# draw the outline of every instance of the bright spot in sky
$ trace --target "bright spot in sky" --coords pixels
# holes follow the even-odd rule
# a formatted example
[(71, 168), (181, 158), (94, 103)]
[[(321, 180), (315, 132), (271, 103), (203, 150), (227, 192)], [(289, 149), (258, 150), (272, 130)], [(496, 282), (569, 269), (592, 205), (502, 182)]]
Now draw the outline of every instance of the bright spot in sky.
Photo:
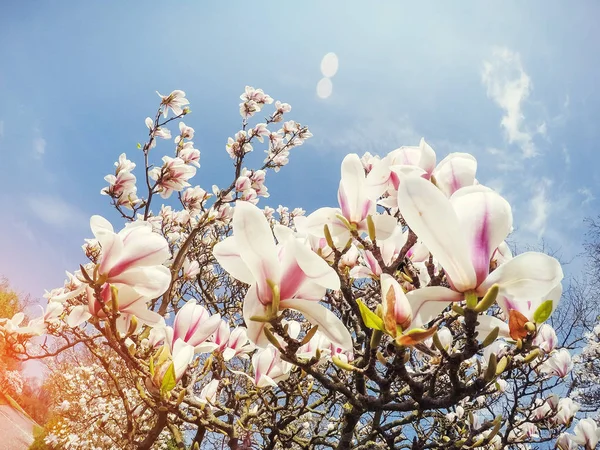
[(338, 58), (336, 54), (332, 52), (326, 54), (323, 58), (321, 62), (321, 71), (323, 76), (330, 78), (334, 76), (337, 72), (338, 68)]
[(329, 97), (331, 95), (332, 91), (332, 82), (329, 78), (325, 77), (318, 82), (317, 87), (317, 94), (320, 98), (324, 99)]

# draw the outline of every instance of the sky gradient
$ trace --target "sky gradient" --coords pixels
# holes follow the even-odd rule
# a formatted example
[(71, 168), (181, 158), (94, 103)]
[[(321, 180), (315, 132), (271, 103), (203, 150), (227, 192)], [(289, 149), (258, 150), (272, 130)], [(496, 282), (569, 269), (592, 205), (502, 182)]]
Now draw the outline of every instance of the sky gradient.
[[(193, 112), (184, 121), (196, 130), (195, 145), (201, 152), (201, 167), (192, 182), (210, 191), (211, 184), (229, 184), (232, 166), (224, 145), (240, 128), (239, 96), (248, 84), (292, 105), (291, 118), (309, 126), (315, 137), (291, 153), (291, 163), (279, 173), (266, 175), (271, 196), (259, 205), (301, 207), (310, 212), (321, 206), (335, 206), (340, 163), (345, 154), (370, 152), (382, 155), (402, 145), (416, 145), (423, 136), (437, 152), (439, 162), (449, 151), (469, 151), (479, 160), (478, 179), (503, 194), (512, 205), (516, 225), (513, 240), (522, 246), (545, 242), (567, 261), (579, 254), (585, 229), (584, 218), (597, 216), (599, 116), (600, 104), (597, 18), (600, 6), (594, 1), (577, 2), (577, 7), (560, 1), (423, 2), (422, 6), (406, 2), (381, 2), (367, 10), (364, 2), (290, 3), (262, 2), (258, 7), (239, 1), (211, 5), (199, 2), (47, 2), (35, 1), (3, 4), (0, 27), (0, 153), (3, 169), (0, 194), (5, 213), (0, 226), (0, 270), (18, 290), (40, 298), (44, 290), (62, 285), (65, 270), (74, 270), (84, 261), (80, 246), (90, 236), (89, 216), (100, 213), (120, 229), (121, 223), (99, 191), (122, 151), (139, 166), (135, 173), (140, 179), (141, 153), (135, 148), (147, 135), (144, 119), (155, 112), (159, 99), (154, 91), (166, 94), (177, 88), (185, 91)], [(332, 80), (332, 95), (325, 99), (317, 97), (321, 58), (330, 51), (338, 54), (339, 69)], [(154, 151), (155, 161), (174, 150), (172, 145), (162, 141)], [(573, 275), (583, 267), (580, 258), (566, 269)], [(264, 155), (260, 149), (251, 161), (261, 161)]]

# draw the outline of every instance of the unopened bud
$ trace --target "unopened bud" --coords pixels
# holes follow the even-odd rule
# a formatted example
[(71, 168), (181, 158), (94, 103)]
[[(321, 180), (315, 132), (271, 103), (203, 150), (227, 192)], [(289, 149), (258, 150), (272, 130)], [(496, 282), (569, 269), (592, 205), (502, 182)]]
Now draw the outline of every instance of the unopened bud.
[(495, 303), (498, 295), (499, 289), (498, 284), (493, 284), (488, 290), (481, 301), (475, 306), (475, 311), (479, 313), (485, 311)]

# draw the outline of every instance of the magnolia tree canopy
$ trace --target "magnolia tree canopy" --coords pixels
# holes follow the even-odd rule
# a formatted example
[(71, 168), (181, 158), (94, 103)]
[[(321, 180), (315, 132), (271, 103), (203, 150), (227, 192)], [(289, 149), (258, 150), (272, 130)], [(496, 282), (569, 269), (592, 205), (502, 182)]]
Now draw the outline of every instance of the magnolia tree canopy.
[[(247, 87), (241, 98), (242, 127), (225, 145), (233, 164), (231, 180), (207, 190), (191, 183), (199, 167), (200, 153), (192, 141), (195, 131), (180, 120), (190, 112), (183, 90), (162, 97), (154, 118), (147, 118), (148, 140), (138, 148), (145, 163), (135, 176), (136, 165), (122, 153), (102, 190), (123, 220), (118, 226), (97, 215), (89, 220), (93, 237), (82, 246), (87, 259), (60, 287), (46, 293), (48, 305), (42, 316), (24, 324), (22, 315), (0, 321), (2, 342), (17, 359), (55, 357), (52, 384), (61, 400), (45, 442), (55, 448), (78, 449), (222, 448), (241, 449), (526, 448), (531, 443), (564, 449), (595, 448), (600, 432), (593, 419), (572, 420), (580, 407), (560, 387), (572, 367), (570, 351), (557, 348), (557, 334), (547, 323), (562, 295), (563, 272), (557, 260), (543, 253), (529, 252), (513, 256), (505, 241), (513, 226), (511, 207), (501, 195), (476, 181), (477, 160), (468, 153), (453, 153), (440, 158), (423, 139), (418, 146), (399, 148), (381, 156), (348, 154), (342, 161), (337, 204), (307, 214), (301, 209), (257, 207), (268, 194), (265, 175), (288, 164), (291, 152), (312, 136), (307, 127), (287, 118), (291, 105), (274, 100), (261, 90)], [(157, 156), (157, 141), (171, 141), (175, 122), (180, 121), (172, 156)], [(261, 123), (250, 122), (273, 103), (274, 109)], [(255, 158), (254, 149), (264, 148), (266, 156), (262, 163)], [(52, 339), (30, 338), (45, 334)]]

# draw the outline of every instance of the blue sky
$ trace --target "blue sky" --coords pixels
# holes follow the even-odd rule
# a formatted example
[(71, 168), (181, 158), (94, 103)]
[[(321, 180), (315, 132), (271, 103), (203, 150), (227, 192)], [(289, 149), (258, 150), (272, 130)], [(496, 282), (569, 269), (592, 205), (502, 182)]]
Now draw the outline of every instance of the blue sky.
[[(517, 242), (534, 245), (542, 239), (568, 259), (581, 251), (585, 217), (596, 215), (599, 182), (597, 149), (600, 106), (597, 20), (600, 7), (595, 1), (577, 2), (577, 9), (565, 1), (439, 2), (380, 2), (366, 9), (364, 2), (246, 3), (148, 2), (40, 2), (3, 4), (0, 25), (0, 158), (3, 169), (0, 192), (4, 213), (0, 228), (0, 273), (9, 277), (15, 287), (38, 298), (47, 289), (61, 285), (65, 269), (73, 270), (83, 261), (80, 246), (91, 234), (87, 223), (91, 214), (101, 214), (120, 224), (99, 191), (119, 154), (124, 152), (137, 163), (142, 161), (135, 145), (147, 135), (143, 119), (154, 112), (158, 101), (155, 91), (185, 90), (193, 112), (184, 122), (196, 129), (195, 146), (201, 150), (201, 168), (193, 181), (208, 190), (212, 184), (229, 183), (231, 163), (225, 151), (225, 141), (239, 129), (238, 99), (246, 84), (262, 88), (270, 95), (294, 106), (290, 117), (309, 126), (315, 137), (291, 154), (291, 165), (266, 177), (271, 197), (261, 204), (299, 206), (309, 211), (335, 203), (340, 161), (347, 152), (384, 154), (402, 145), (416, 145), (423, 135), (442, 159), (450, 151), (467, 151), (478, 157), (480, 182), (497, 189), (513, 204)], [(333, 94), (325, 100), (315, 95), (321, 58), (330, 51), (339, 55), (339, 70), (333, 78)], [(162, 141), (155, 150), (156, 161), (173, 148)], [(569, 270), (576, 271), (582, 264), (576, 261)]]

